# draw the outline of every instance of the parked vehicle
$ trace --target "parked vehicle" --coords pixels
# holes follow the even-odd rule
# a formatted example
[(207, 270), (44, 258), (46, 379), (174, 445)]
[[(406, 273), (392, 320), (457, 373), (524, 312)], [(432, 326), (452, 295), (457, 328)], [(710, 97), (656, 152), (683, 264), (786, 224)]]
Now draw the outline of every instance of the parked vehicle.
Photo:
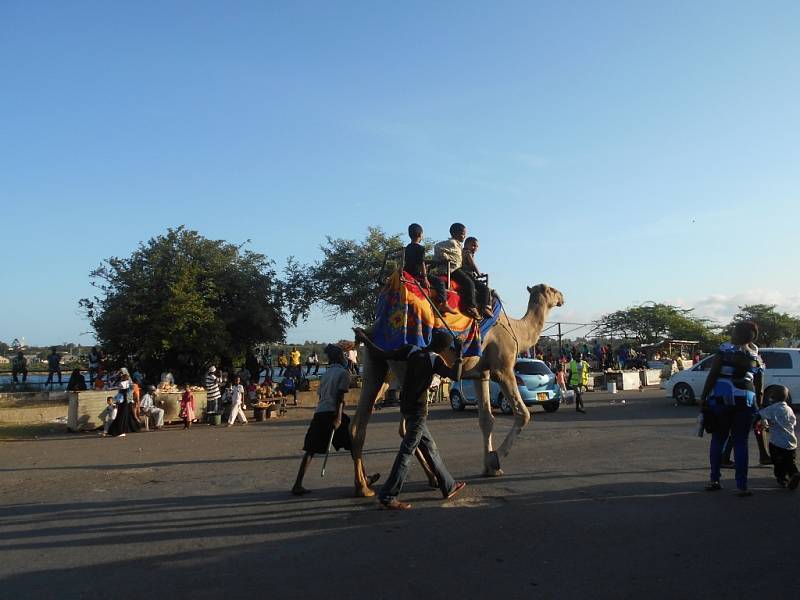
[[(783, 385), (790, 389), (790, 405), (794, 397), (800, 399), (800, 348), (761, 348), (759, 353), (765, 364), (764, 389), (766, 393), (771, 386)], [(696, 403), (700, 397), (712, 363), (714, 355), (712, 354), (689, 369), (678, 372), (660, 385), (677, 403), (684, 405), (691, 405)]]
[[(541, 405), (546, 412), (554, 412), (558, 409), (561, 399), (560, 390), (555, 381), (555, 376), (543, 361), (534, 359), (518, 359), (514, 368), (516, 382), (523, 400), (527, 406)], [(477, 405), (477, 396), (474, 388), (480, 382), (469, 380), (464, 380), (452, 384), (450, 392), (450, 399), (451, 407), (456, 411), (462, 411), (467, 405)], [(512, 405), (502, 392), (499, 384), (490, 380), (490, 400), (492, 408), (499, 408), (504, 414), (512, 414), (513, 410)]]

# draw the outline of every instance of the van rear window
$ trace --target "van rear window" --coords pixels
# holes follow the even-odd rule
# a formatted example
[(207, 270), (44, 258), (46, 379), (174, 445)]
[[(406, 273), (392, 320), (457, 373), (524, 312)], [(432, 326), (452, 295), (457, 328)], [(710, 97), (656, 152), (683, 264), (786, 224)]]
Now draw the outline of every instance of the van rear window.
[(787, 352), (766, 351), (761, 353), (761, 356), (765, 364), (766, 369), (792, 369), (792, 362), (791, 355)]

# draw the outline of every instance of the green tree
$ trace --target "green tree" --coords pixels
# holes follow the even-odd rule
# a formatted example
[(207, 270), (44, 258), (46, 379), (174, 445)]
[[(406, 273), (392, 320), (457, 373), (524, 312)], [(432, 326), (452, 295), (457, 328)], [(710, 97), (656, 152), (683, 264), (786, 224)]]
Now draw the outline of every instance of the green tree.
[(265, 256), (223, 241), (206, 239), (195, 231), (179, 227), (144, 243), (128, 258), (110, 257), (89, 275), (99, 292), (95, 297), (82, 299), (80, 303), (107, 355), (118, 363), (143, 369), (152, 378), (164, 368), (170, 368), (182, 380), (197, 378), (204, 367), (212, 362), (229, 363), (257, 344), (277, 341), (284, 338), (287, 324), (299, 310), (285, 301), (284, 283), (277, 279), (272, 262)]
[[(377, 295), (382, 284), (379, 279), (387, 251), (396, 251), (404, 248), (400, 235), (388, 235), (379, 227), (370, 227), (363, 241), (327, 237), (327, 243), (321, 247), (323, 259), (307, 269), (307, 281), (313, 282), (313, 289), (308, 291), (318, 301), (324, 303), (330, 308), (333, 314), (351, 315), (355, 324), (363, 326), (371, 325), (374, 320)], [(392, 268), (395, 264), (391, 263), (388, 267)]]
[(754, 304), (739, 307), (739, 312), (734, 315), (731, 322), (726, 328), (729, 332), (737, 322), (748, 320), (755, 322), (759, 330), (757, 344), (766, 347), (775, 346), (778, 342), (800, 337), (800, 318), (789, 314), (776, 311), (776, 305)]
[(652, 344), (666, 338), (700, 341), (703, 349), (709, 349), (718, 344), (720, 339), (717, 326), (711, 320), (694, 316), (693, 309), (686, 309), (662, 303), (648, 303), (632, 307), (605, 315), (595, 322), (596, 330), (600, 336), (612, 336), (630, 340), (638, 344)]

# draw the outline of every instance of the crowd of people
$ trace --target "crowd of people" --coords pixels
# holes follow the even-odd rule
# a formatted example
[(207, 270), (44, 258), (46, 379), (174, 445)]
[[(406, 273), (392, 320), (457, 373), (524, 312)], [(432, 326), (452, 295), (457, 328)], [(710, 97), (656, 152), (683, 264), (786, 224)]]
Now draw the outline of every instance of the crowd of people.
[[(165, 410), (156, 404), (156, 392), (180, 391), (179, 416), (185, 429), (189, 429), (199, 419), (192, 386), (187, 384), (180, 388), (174, 385), (174, 377), (170, 371), (162, 372), (159, 385), (145, 385), (144, 375), (136, 370), (132, 376), (125, 367), (112, 374), (99, 386), (96, 379), (96, 389), (106, 389), (115, 394), (107, 396), (107, 406), (102, 416), (104, 422), (102, 436), (121, 437), (140, 430), (145, 415), (157, 431), (164, 427)], [(292, 397), (297, 406), (298, 378), (289, 372), (277, 383), (266, 373), (263, 378), (253, 377), (245, 367), (234, 373), (228, 373), (211, 366), (205, 374), (203, 383), (207, 396), (206, 415), (219, 414), (225, 418), (229, 427), (237, 423), (247, 424), (248, 420), (244, 412), (248, 407), (260, 402), (284, 402), (285, 398)], [(70, 387), (78, 391), (88, 389), (83, 375), (76, 368), (71, 377)]]

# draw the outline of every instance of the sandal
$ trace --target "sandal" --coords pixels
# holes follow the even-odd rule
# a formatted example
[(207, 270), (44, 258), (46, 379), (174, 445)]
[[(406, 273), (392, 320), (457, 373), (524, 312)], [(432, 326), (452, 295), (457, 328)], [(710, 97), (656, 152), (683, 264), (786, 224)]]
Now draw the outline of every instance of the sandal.
[(381, 475), (380, 473), (376, 473), (369, 475), (367, 478), (367, 485), (370, 486), (379, 480)]
[(445, 497), (445, 499), (450, 499), (459, 494), (467, 485), (465, 481), (460, 481), (455, 483), (453, 487), (448, 493)]

